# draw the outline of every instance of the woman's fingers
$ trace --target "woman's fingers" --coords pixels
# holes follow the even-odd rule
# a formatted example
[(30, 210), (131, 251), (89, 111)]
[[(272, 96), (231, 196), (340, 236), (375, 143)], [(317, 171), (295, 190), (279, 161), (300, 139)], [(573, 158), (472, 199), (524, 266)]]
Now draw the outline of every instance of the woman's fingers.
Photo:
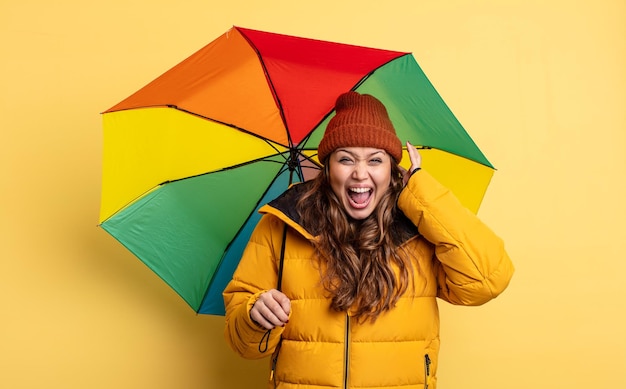
[(283, 324), (278, 318), (262, 301), (258, 301), (255, 305), (255, 310), (251, 311), (251, 318), (256, 322), (263, 327), (267, 329), (272, 329), (278, 326), (282, 326)]
[(417, 168), (421, 168), (421, 156), (418, 151), (411, 143), (407, 141), (407, 149), (410, 159), (411, 163), (411, 167), (409, 170), (410, 172)]
[(284, 317), (284, 321), (287, 322), (291, 307), (290, 303), (290, 299), (283, 293), (275, 289), (273, 289), (269, 291), (269, 292), (277, 303), (279, 304), (282, 309), (282, 313)]
[(260, 297), (254, 305), (250, 312), (251, 319), (253, 320), (266, 329), (271, 329), (278, 326), (284, 326), (288, 321), (290, 309), (290, 301), (287, 296), (277, 290), (273, 289), (261, 295)]
[(411, 143), (407, 141), (406, 144), (407, 152), (408, 152), (411, 163), (409, 170), (401, 168), (403, 180), (403, 185), (406, 186), (410, 177), (417, 169), (421, 168), (421, 156), (418, 151)]

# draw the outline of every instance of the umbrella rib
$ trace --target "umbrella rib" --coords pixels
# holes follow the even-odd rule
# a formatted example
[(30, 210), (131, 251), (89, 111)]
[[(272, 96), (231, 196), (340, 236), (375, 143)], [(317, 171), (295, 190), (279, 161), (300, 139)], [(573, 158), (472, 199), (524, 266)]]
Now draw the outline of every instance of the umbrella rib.
[(238, 29), (241, 34), (246, 40), (252, 48), (256, 54), (258, 58), (260, 63), (269, 86), (271, 92), (276, 104), (284, 126), (285, 126), (286, 133), (288, 140), (288, 146), (290, 149), (293, 145), (290, 133), (288, 124), (284, 115), (284, 112), (281, 100), (277, 94), (276, 89), (272, 80), (268, 72), (266, 65), (260, 52), (253, 42), (249, 39), (244, 32)]
[(402, 55), (397, 57), (392, 58), (386, 62), (382, 64), (364, 76), (356, 83), (352, 89), (353, 90), (355, 90), (361, 85), (378, 70), (386, 65), (391, 62), (400, 59), (400, 58), (412, 55), (412, 53), (406, 53)]
[[(251, 164), (262, 161), (284, 165), (283, 162), (276, 161), (269, 159), (272, 157), (281, 156), (285, 153), (277, 152), (277, 154), (270, 155), (265, 157), (259, 158), (216, 170), (211, 171), (188, 176), (182, 178), (167, 180), (155, 185), (147, 190), (136, 196), (121, 207), (106, 219), (102, 221), (99, 225), (103, 224), (117, 213), (134, 203), (139, 199), (161, 186), (185, 180), (226, 171), (234, 169)], [(283, 170), (279, 171), (282, 173)]]
[[(176, 105), (168, 104), (167, 103), (166, 107), (178, 110), (185, 113), (207, 120), (224, 125), (254, 137), (262, 140), (266, 142), (271, 146), (277, 151), (279, 151), (272, 143), (268, 138), (259, 135), (251, 131), (245, 129), (234, 124), (225, 122), (209, 117), (192, 112)], [(287, 147), (291, 147), (291, 139), (287, 131), (288, 137), (288, 145), (285, 145), (278, 142), (272, 142), (282, 146)]]
[(169, 180), (164, 181), (157, 185), (158, 186), (167, 184), (198, 177), (216, 173), (223, 172), (241, 167), (258, 162), (263, 161), (274, 163), (283, 164), (283, 163), (278, 161), (274, 161), (268, 158), (279, 156), (282, 156), (284, 153), (277, 152), (279, 153), (260, 158), (229, 166), (216, 170), (210, 171), (189, 176), (181, 178)]
[[(304, 147), (298, 149), (301, 156), (308, 161), (315, 165), (318, 169), (319, 169), (323, 168), (321, 162), (318, 162), (313, 159), (312, 156), (310, 157), (303, 153), (302, 151), (306, 150), (315, 151), (317, 150), (317, 148), (313, 148), (309, 149)], [(313, 168), (311, 167), (305, 166), (305, 168)], [(317, 154), (316, 152), (313, 156), (314, 156), (318, 155)], [(302, 167), (301, 163), (300, 166)]]

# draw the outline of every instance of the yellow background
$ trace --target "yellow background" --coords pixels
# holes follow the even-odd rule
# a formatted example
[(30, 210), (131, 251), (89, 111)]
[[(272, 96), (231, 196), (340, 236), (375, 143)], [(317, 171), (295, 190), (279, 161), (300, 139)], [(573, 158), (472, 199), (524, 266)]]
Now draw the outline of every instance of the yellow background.
[(197, 316), (164, 283), (96, 225), (99, 212), (102, 134), (100, 114), (234, 25), (263, 30), (411, 52), (471, 135), (498, 169), (479, 215), (504, 238), (518, 271), (505, 295), (480, 308), (443, 307), (440, 388), (626, 388), (626, 282), (626, 109), (626, 3), (622, 0), (491, 1), (487, 0), (431, 1), (196, 1), (130, 0), (86, 1), (2, 0), (0, 4), (0, 210), (0, 388), (263, 388), (266, 381), (265, 361), (242, 361), (227, 348), (222, 335), (223, 317)]

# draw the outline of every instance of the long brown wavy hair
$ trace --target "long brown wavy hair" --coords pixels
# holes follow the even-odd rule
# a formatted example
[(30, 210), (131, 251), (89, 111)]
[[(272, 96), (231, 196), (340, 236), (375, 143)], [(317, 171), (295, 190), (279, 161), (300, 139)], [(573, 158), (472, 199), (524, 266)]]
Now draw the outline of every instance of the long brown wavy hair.
[[(399, 244), (394, 238), (393, 228), (398, 210), (396, 204), (402, 188), (402, 173), (397, 163), (392, 159), (390, 186), (371, 215), (363, 220), (354, 220), (348, 216), (338, 198), (333, 192), (329, 182), (328, 159), (324, 168), (314, 180), (310, 188), (300, 199), (297, 204), (297, 209), (303, 225), (308, 226), (319, 236), (315, 246), (316, 256), (320, 262), (321, 282), (332, 298), (331, 307), (337, 311), (351, 311), (359, 321), (375, 320), (380, 314), (393, 308), (401, 296), (407, 289), (413, 269), (407, 255), (400, 255)], [(398, 273), (394, 270), (394, 266), (398, 269)]]

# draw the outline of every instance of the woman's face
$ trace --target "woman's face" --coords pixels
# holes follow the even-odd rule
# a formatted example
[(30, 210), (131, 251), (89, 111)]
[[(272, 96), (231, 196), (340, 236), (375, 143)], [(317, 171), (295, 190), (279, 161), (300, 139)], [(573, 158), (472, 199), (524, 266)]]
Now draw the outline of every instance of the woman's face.
[(374, 210), (391, 184), (391, 157), (382, 149), (362, 147), (344, 147), (336, 150), (329, 156), (329, 177), (332, 190), (342, 203), (348, 215), (354, 219), (361, 220), (367, 218)]

